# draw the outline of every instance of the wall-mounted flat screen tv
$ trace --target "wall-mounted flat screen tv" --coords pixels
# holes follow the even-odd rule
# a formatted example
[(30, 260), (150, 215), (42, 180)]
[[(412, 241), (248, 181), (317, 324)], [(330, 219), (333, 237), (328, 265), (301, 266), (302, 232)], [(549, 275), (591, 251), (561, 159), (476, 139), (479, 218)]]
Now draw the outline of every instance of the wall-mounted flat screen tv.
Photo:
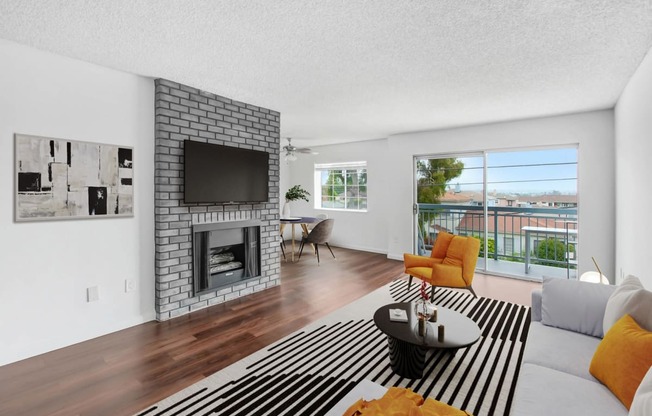
[(186, 140), (184, 144), (184, 202), (189, 203), (233, 203), (264, 202), (268, 201), (269, 161), (269, 156), (267, 152)]

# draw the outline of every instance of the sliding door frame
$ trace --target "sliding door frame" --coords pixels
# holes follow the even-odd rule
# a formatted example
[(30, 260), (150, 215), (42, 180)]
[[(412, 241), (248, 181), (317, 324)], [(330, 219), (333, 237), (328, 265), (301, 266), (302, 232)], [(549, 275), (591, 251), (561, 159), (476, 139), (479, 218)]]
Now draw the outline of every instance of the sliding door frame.
[(526, 280), (538, 280), (527, 276), (504, 274), (488, 268), (488, 255), (489, 241), (487, 229), (487, 225), (489, 222), (489, 211), (487, 203), (488, 195), (488, 156), (492, 153), (523, 152), (529, 151), (563, 149), (575, 148), (577, 152), (576, 167), (576, 177), (577, 185), (576, 189), (577, 201), (577, 218), (578, 226), (580, 220), (579, 213), (580, 201), (579, 184), (580, 180), (579, 169), (579, 144), (569, 144), (522, 147), (513, 147), (507, 148), (489, 149), (478, 151), (461, 152), (439, 153), (436, 154), (430, 153), (413, 156), (413, 176), (412, 180), (413, 188), (412, 192), (413, 205), (412, 228), (413, 237), (412, 240), (412, 252), (419, 255), (419, 211), (417, 199), (418, 191), (418, 173), (417, 164), (418, 160), (431, 159), (459, 158), (464, 157), (482, 157), (482, 192), (484, 227), (482, 231), (483, 235), (483, 245), (486, 248), (483, 253), (483, 266), (478, 271), (488, 274)]

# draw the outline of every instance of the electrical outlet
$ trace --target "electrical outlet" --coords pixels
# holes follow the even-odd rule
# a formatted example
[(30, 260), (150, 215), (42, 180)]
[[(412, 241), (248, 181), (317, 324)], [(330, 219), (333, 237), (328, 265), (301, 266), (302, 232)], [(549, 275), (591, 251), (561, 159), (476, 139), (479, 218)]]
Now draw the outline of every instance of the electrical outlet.
[(87, 288), (87, 302), (91, 302), (98, 301), (99, 299), (99, 288), (96, 286), (91, 287)]
[(126, 279), (125, 282), (125, 291), (126, 293), (134, 291), (136, 288), (136, 284), (135, 280), (131, 279)]

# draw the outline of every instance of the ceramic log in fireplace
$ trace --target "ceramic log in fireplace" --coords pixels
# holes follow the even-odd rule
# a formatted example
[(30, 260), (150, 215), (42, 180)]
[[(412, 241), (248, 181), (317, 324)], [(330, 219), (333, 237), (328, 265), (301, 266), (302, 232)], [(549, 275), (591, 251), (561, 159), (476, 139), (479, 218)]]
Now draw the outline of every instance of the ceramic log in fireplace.
[(255, 220), (216, 223), (193, 225), (193, 287), (195, 295), (220, 288), (237, 284), (260, 277), (260, 220)]

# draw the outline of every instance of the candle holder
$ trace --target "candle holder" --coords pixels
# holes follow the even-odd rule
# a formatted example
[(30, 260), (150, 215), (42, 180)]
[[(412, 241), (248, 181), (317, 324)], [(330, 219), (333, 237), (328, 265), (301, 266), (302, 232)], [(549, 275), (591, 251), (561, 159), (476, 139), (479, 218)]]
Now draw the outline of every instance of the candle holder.
[(426, 336), (427, 332), (427, 323), (426, 319), (420, 318), (418, 320), (418, 332), (419, 336), (424, 337)]
[(430, 322), (437, 322), (437, 316), (438, 310), (437, 312), (437, 307), (433, 305), (432, 307), (433, 309), (431, 315), (429, 319)]

